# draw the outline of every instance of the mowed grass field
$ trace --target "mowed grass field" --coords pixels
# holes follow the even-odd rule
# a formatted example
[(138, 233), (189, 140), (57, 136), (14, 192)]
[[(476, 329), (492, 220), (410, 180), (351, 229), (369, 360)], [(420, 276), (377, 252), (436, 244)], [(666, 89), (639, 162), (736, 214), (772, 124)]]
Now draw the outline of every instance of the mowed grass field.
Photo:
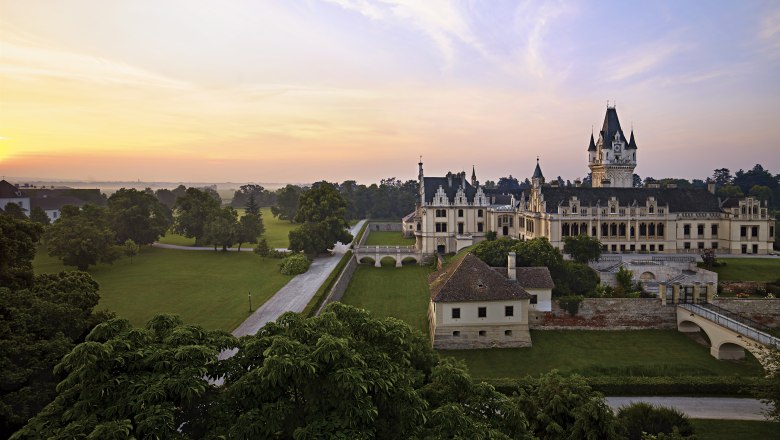
[[(99, 282), (101, 299), (98, 308), (114, 311), (121, 317), (129, 319), (134, 325), (141, 326), (157, 313), (174, 313), (180, 315), (185, 323), (201, 325), (209, 329), (233, 330), (249, 315), (248, 292), (252, 291), (252, 305), (255, 310), (288, 282), (291, 277), (280, 274), (278, 268), (279, 260), (261, 258), (250, 252), (223, 252), (172, 250), (144, 247), (139, 255), (134, 257), (132, 265), (128, 258), (123, 258), (110, 265), (103, 264), (90, 268), (89, 273)], [(59, 260), (48, 256), (43, 248), (39, 250), (33, 265), (36, 273), (54, 273), (75, 268), (63, 266)]]
[(780, 258), (718, 258), (718, 262), (726, 262), (725, 266), (718, 267), (713, 270), (718, 273), (720, 281), (773, 281), (780, 278)]
[[(587, 376), (676, 376), (699, 375), (762, 375), (762, 370), (759, 363), (750, 355), (745, 361), (719, 361), (709, 355), (709, 348), (698, 344), (683, 334), (672, 330), (608, 331), (532, 331), (533, 348), (441, 351), (442, 355), (463, 359), (468, 365), (473, 376), (484, 379), (536, 375), (555, 369), (568, 373), (577, 373)], [(402, 268), (360, 265), (357, 269), (341, 302), (370, 310), (378, 316), (391, 316), (401, 319), (427, 335), (428, 331), (427, 311), (429, 298), (427, 278), (431, 268), (418, 266), (406, 266)]]
[(697, 440), (775, 440), (780, 439), (780, 423), (765, 421), (718, 420), (706, 419), (691, 419)]
[(371, 246), (413, 246), (415, 243), (415, 238), (405, 238), (401, 232), (387, 231), (374, 231), (366, 230), (369, 234), (364, 245)]
[(400, 268), (386, 266), (378, 268), (366, 265), (359, 265), (343, 297), (341, 302), (366, 309), (378, 316), (383, 317), (390, 316), (403, 320), (424, 334), (428, 336), (428, 328), (427, 311), (429, 299), (427, 285), (427, 277), (431, 270), (428, 266), (411, 265)]
[[(285, 220), (280, 220), (272, 215), (270, 207), (261, 208), (261, 212), (265, 229), (264, 235), (270, 248), (286, 248), (290, 245), (288, 237), (289, 231), (295, 228), (295, 224)], [(159, 243), (183, 246), (194, 246), (195, 242), (194, 238), (189, 238), (170, 232), (164, 236), (160, 238)], [(243, 215), (244, 209), (237, 209), (239, 215)], [(248, 246), (253, 248), (253, 245), (244, 244), (242, 247)]]

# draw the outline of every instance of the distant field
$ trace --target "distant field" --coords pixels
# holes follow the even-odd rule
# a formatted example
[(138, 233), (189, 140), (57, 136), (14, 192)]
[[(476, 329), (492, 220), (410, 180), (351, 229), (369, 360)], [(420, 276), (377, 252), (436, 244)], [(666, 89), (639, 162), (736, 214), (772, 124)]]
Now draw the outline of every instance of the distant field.
[(415, 243), (415, 238), (405, 238), (401, 232), (385, 231), (367, 231), (369, 234), (364, 245), (373, 246), (413, 246)]
[(775, 439), (780, 439), (780, 423), (765, 421), (718, 420), (704, 419), (691, 419), (693, 425), (697, 440), (757, 440), (762, 439), (766, 440)]
[(714, 269), (718, 274), (721, 281), (773, 281), (780, 278), (780, 258), (718, 258), (718, 262), (726, 262), (725, 266), (718, 267)]
[(402, 268), (388, 267), (377, 268), (372, 266), (359, 265), (343, 297), (342, 302), (369, 310), (378, 316), (392, 316), (400, 319), (427, 335), (428, 331), (427, 310), (429, 300), (427, 286), (427, 277), (431, 270), (428, 266), (406, 266)]
[[(268, 243), (270, 248), (287, 248), (289, 245), (288, 233), (297, 226), (289, 221), (276, 219), (272, 214), (270, 208), (261, 208), (261, 213), (266, 231), (264, 235)], [(184, 246), (194, 246), (195, 242), (194, 238), (189, 238), (170, 232), (163, 237), (157, 242), (161, 243)], [(236, 209), (241, 217), (244, 213), (244, 208)]]
[(473, 376), (483, 378), (520, 377), (527, 375), (536, 375), (556, 368), (565, 374), (576, 373), (586, 376), (688, 376), (737, 375), (760, 376), (763, 371), (759, 363), (749, 354), (745, 361), (718, 361), (709, 354), (709, 349), (694, 342), (685, 335), (674, 330), (600, 331), (571, 331), (531, 330), (533, 347), (528, 348), (440, 351), (442, 355), (455, 357), (466, 361)]
[[(127, 257), (117, 261), (112, 265), (103, 264), (93, 268), (88, 272), (99, 282), (101, 299), (98, 308), (115, 311), (119, 316), (129, 319), (134, 325), (140, 326), (157, 313), (167, 312), (179, 314), (186, 323), (199, 324), (210, 329), (233, 330), (248, 316), (248, 292), (252, 291), (252, 304), (255, 310), (292, 278), (280, 274), (278, 268), (279, 260), (260, 258), (252, 253), (168, 250), (144, 247), (141, 253), (133, 259), (133, 265)], [(53, 273), (74, 268), (65, 267), (56, 259), (49, 257), (44, 250), (40, 249), (34, 263), (35, 273)]]

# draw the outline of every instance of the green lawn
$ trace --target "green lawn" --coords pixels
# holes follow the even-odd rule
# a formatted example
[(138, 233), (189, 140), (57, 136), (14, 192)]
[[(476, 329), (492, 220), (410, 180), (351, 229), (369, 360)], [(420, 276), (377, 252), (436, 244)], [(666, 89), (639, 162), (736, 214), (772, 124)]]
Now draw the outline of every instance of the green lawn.
[(359, 265), (343, 297), (342, 302), (369, 310), (378, 316), (392, 316), (400, 319), (427, 335), (428, 331), (427, 311), (429, 299), (427, 285), (427, 277), (431, 270), (428, 266), (409, 265), (401, 268), (389, 267), (378, 267)]
[(691, 419), (698, 440), (762, 440), (780, 439), (780, 423), (765, 421), (716, 420), (704, 419)]
[[(252, 291), (252, 305), (256, 309), (288, 282), (291, 277), (280, 274), (278, 269), (279, 259), (262, 259), (252, 253), (168, 250), (143, 247), (141, 254), (133, 258), (133, 265), (127, 257), (117, 261), (112, 265), (101, 264), (88, 270), (99, 283), (101, 299), (98, 308), (110, 310), (140, 326), (157, 313), (168, 312), (179, 314), (186, 323), (198, 324), (210, 329), (233, 330), (248, 316), (248, 292)], [(74, 268), (64, 266), (56, 259), (50, 257), (41, 248), (34, 262), (35, 273), (51, 273)]]
[(370, 246), (413, 246), (415, 243), (415, 237), (405, 238), (401, 232), (385, 231), (368, 231), (370, 232), (366, 240), (365, 245)]
[[(289, 244), (288, 235), (290, 230), (296, 227), (296, 225), (286, 220), (279, 220), (273, 216), (269, 207), (261, 208), (263, 222), (266, 230), (264, 235), (270, 248), (287, 248)], [(170, 232), (164, 236), (160, 238), (159, 243), (170, 244), (184, 246), (194, 246), (195, 242), (194, 238), (189, 238)], [(244, 214), (244, 208), (237, 209), (240, 216)]]
[(718, 258), (718, 262), (726, 262), (725, 266), (718, 267), (714, 269), (718, 274), (720, 281), (773, 281), (780, 278), (780, 258)]

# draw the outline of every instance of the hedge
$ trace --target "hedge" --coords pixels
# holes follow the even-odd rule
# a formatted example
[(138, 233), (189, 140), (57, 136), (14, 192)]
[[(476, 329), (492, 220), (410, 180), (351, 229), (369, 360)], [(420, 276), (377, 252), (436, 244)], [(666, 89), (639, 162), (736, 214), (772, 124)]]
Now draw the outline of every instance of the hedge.
[[(672, 395), (695, 395), (750, 396), (754, 390), (766, 383), (765, 379), (758, 377), (724, 376), (675, 376), (653, 377), (625, 376), (593, 376), (584, 378), (593, 389), (609, 396)], [(538, 379), (528, 376), (520, 379), (489, 379), (483, 381), (492, 385), (499, 391), (510, 396), (521, 387), (534, 384)]]

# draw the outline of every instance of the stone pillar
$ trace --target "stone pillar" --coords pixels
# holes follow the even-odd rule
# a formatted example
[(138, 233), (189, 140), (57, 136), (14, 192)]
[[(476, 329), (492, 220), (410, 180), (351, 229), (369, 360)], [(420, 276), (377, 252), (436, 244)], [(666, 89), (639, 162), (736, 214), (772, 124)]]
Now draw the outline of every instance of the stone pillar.
[(699, 301), (700, 293), (700, 289), (701, 283), (697, 281), (695, 281), (693, 287), (693, 299), (694, 303), (698, 303)]
[(715, 283), (711, 282), (708, 282), (706, 286), (706, 299), (708, 303), (712, 302), (712, 301), (717, 290), (716, 289)]
[(375, 254), (375, 262), (374, 266), (377, 267), (381, 267), (381, 258), (379, 254)]
[(661, 304), (665, 306), (667, 302), (666, 295), (666, 284), (664, 283), (659, 283), (659, 296), (661, 299)]
[(680, 300), (680, 283), (674, 283), (673, 286), (673, 299), (675, 304), (679, 304)]
[(512, 280), (516, 280), (517, 279), (516, 274), (516, 252), (512, 251), (508, 253), (508, 278)]
[(400, 250), (397, 246), (396, 249), (396, 267), (402, 267), (402, 260), (400, 252)]

